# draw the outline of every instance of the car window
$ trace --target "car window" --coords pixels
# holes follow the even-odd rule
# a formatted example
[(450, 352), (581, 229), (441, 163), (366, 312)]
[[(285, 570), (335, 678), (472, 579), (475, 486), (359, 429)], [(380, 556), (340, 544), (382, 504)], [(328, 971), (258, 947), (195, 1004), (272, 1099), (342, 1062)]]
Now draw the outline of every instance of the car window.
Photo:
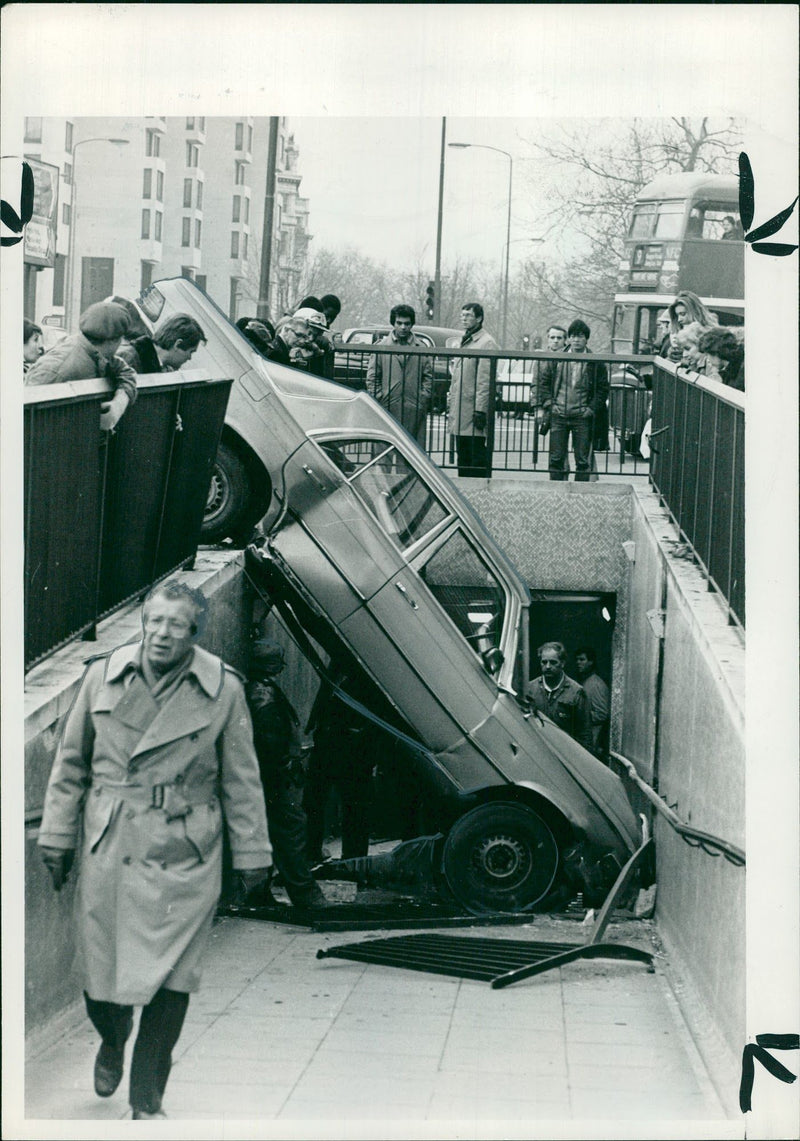
[(367, 331), (353, 333), (348, 339), (346, 343), (351, 344), (373, 344), (376, 334)]
[(506, 608), (505, 592), (484, 558), (473, 547), (462, 532), (458, 530), (447, 538), (425, 562), (417, 566), (418, 572), (447, 614), (475, 652), (480, 656), (493, 647), (500, 645)]
[(320, 442), (321, 446), (365, 502), (383, 528), (402, 550), (406, 550), (448, 517), (450, 513), (405, 458), (387, 441), (350, 439)]

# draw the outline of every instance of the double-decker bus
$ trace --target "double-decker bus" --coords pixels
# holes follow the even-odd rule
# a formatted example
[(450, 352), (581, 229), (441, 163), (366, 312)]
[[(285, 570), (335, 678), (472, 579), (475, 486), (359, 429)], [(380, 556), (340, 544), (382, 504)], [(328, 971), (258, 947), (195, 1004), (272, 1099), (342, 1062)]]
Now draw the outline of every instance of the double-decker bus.
[(739, 185), (737, 176), (692, 172), (659, 176), (641, 190), (634, 207), (618, 278), (618, 292), (615, 298), (612, 338), (613, 352), (650, 352), (658, 349), (656, 324), (657, 314), (672, 302), (679, 290), (689, 290), (698, 295), (723, 325), (742, 325), (744, 320), (744, 239), (739, 217)]

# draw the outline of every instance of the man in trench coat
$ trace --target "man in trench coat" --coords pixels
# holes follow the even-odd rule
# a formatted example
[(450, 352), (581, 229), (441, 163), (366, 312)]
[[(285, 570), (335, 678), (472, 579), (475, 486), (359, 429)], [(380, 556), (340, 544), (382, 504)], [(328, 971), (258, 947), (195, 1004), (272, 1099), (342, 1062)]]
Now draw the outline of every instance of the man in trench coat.
[(132, 1030), (134, 1005), (143, 1007), (130, 1073), (130, 1101), (134, 1118), (163, 1117), (161, 1102), (189, 999), (200, 983), (200, 956), (210, 930), (221, 889), (223, 821), (228, 830), (234, 869), (244, 890), (266, 881), (271, 855), (263, 795), (242, 682), (230, 667), (197, 645), (207, 605), (204, 596), (176, 579), (157, 585), (143, 604), (144, 638), (91, 660), (65, 725), (47, 788), (39, 844), (57, 892), (68, 876), (81, 833), (80, 866), (76, 892), (76, 940), (88, 1015), (102, 1039), (93, 1074), (98, 1096), (111, 1097), (122, 1079), (125, 1043)]
[[(448, 418), (448, 434), (455, 439), (459, 476), (484, 477), (488, 475), (487, 431), (490, 393), (490, 363), (488, 358), (467, 357), (453, 359), (452, 378), (447, 400)], [(478, 302), (467, 302), (462, 306), (460, 318), (464, 333), (459, 347), (486, 351), (499, 349), (496, 341), (483, 327), (484, 309)]]

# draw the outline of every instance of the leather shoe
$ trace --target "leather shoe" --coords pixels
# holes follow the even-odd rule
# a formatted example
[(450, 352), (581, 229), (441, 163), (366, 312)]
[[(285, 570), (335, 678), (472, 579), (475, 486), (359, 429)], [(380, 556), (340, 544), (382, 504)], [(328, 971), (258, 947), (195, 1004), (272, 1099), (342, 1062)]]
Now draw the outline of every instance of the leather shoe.
[(163, 1110), (159, 1110), (153, 1113), (149, 1113), (142, 1110), (133, 1109), (132, 1114), (132, 1120), (139, 1120), (164, 1119), (168, 1116)]
[(104, 1098), (112, 1096), (118, 1087), (123, 1076), (124, 1052), (116, 1050), (102, 1042), (96, 1058), (94, 1069), (94, 1087), (97, 1095)]

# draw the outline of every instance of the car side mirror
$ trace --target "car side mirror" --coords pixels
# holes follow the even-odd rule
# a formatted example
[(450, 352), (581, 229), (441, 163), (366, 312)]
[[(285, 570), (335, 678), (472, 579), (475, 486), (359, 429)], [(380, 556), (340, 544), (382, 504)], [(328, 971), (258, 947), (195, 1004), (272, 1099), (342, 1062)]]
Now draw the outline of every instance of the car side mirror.
[(504, 663), (504, 656), (501, 650), (497, 647), (491, 647), (482, 653), (482, 659), (487, 670), (492, 675), (496, 674)]

